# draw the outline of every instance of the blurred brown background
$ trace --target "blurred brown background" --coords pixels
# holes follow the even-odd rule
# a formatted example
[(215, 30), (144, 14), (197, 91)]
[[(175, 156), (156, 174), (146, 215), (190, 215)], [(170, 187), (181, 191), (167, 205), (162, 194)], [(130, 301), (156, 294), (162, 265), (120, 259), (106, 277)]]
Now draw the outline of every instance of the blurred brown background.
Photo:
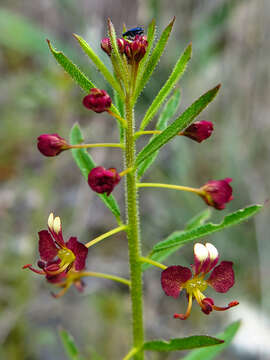
[[(51, 287), (41, 278), (20, 267), (37, 259), (37, 232), (46, 227), (48, 214), (52, 211), (62, 219), (64, 236), (77, 235), (82, 242), (86, 242), (117, 225), (111, 215), (82, 178), (69, 153), (65, 152), (56, 158), (45, 158), (36, 150), (36, 139), (39, 134), (57, 132), (67, 139), (70, 128), (76, 120), (80, 123), (88, 142), (117, 141), (117, 128), (112, 119), (88, 111), (81, 106), (83, 93), (64, 73), (49, 53), (45, 39), (49, 38), (55, 47), (62, 50), (90, 76), (100, 88), (110, 90), (74, 40), (71, 33), (77, 33), (84, 37), (108, 64), (106, 56), (99, 48), (99, 42), (106, 34), (106, 18), (110, 16), (120, 34), (124, 22), (128, 27), (141, 26), (147, 27), (153, 17), (157, 20), (159, 34), (175, 14), (176, 20), (171, 38), (159, 65), (138, 102), (137, 109), (139, 119), (168, 76), (178, 56), (189, 42), (193, 41), (193, 58), (180, 84), (182, 95), (181, 111), (197, 97), (218, 83), (222, 82), (222, 89), (214, 102), (199, 118), (214, 122), (215, 131), (212, 137), (201, 145), (184, 138), (174, 140), (162, 150), (156, 163), (146, 175), (148, 181), (175, 183), (192, 186), (200, 186), (210, 179), (233, 178), (234, 199), (224, 212), (214, 212), (212, 221), (219, 221), (226, 213), (255, 202), (262, 203), (269, 197), (270, 185), (269, 58), (270, 0), (173, 0), (169, 2), (158, 0), (76, 0), (1, 0), (0, 15), (0, 69), (1, 73), (0, 94), (1, 117), (0, 128), (0, 227), (1, 231), (0, 256), (0, 360), (30, 360), (67, 359), (56, 330), (61, 325), (73, 334), (85, 358), (94, 360), (121, 359), (130, 347), (130, 306), (128, 293), (124, 287), (101, 279), (89, 279), (84, 294), (79, 296), (73, 288), (62, 299), (56, 300), (50, 296)], [(167, 338), (195, 334), (214, 334), (234, 319), (243, 318), (242, 328), (230, 349), (222, 354), (218, 359), (270, 359), (270, 321), (269, 205), (261, 214), (247, 223), (207, 238), (218, 246), (222, 259), (235, 261), (236, 284), (226, 296), (214, 297), (222, 304), (235, 299), (240, 301), (240, 306), (225, 313), (215, 313), (208, 317), (202, 314), (196, 304), (189, 320), (182, 322), (172, 319), (173, 312), (184, 310), (184, 298), (177, 300), (166, 297), (161, 290), (158, 270), (150, 269), (145, 276), (145, 321), (148, 338)], [(141, 203), (143, 251), (146, 255), (153, 245), (175, 230), (181, 230), (189, 219), (206, 206), (198, 197), (178, 192), (144, 189), (141, 193)], [(118, 235), (89, 251), (88, 269), (128, 276), (127, 245), (123, 236)], [(119, 150), (94, 149), (90, 151), (98, 165), (122, 167)], [(187, 265), (192, 261), (192, 243), (165, 262)], [(149, 359), (180, 359), (183, 353), (165, 355), (149, 354)], [(115, 190), (115, 195), (123, 206), (123, 184)]]

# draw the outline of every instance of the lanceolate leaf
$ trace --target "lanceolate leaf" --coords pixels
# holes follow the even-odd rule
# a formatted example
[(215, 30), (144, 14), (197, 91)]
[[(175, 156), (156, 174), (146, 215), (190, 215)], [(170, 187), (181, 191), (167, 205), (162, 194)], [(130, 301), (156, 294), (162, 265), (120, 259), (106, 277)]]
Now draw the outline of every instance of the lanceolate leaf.
[(166, 45), (172, 29), (175, 20), (175, 16), (167, 27), (166, 27), (161, 36), (148, 60), (145, 64), (145, 68), (137, 82), (137, 84), (134, 96), (134, 102), (136, 102), (136, 100), (145, 86), (154, 70), (163, 52)]
[(199, 113), (213, 100), (217, 93), (220, 87), (220, 84), (204, 94), (197, 100), (188, 108), (169, 126), (150, 143), (151, 144), (146, 145), (138, 155), (136, 161), (137, 167), (140, 163), (154, 152), (163, 146), (181, 131), (188, 126)]
[[(160, 131), (164, 130), (167, 126), (168, 120), (174, 115), (178, 108), (180, 103), (180, 91), (181, 90), (177, 89), (168, 101), (164, 107), (164, 108), (160, 115), (159, 119), (157, 123), (156, 130), (160, 130)], [(138, 169), (138, 178), (141, 178), (142, 176), (155, 160), (159, 152), (159, 151), (154, 152), (154, 153), (141, 163)], [(149, 142), (150, 143), (157, 135), (153, 135)]]
[(128, 69), (125, 67), (124, 58), (120, 55), (118, 47), (115, 29), (110, 19), (108, 17), (108, 30), (111, 44), (112, 48), (111, 59), (116, 71), (116, 73), (120, 75), (123, 80), (126, 90), (128, 87)]
[[(191, 229), (196, 228), (204, 224), (210, 217), (212, 213), (212, 211), (208, 206), (206, 209), (202, 211), (191, 219), (187, 224), (185, 228), (186, 229), (181, 232), (183, 233), (186, 231)], [(171, 247), (173, 248), (167, 248), (163, 250), (160, 250), (156, 252), (149, 256), (152, 260), (159, 262), (162, 262), (177, 250), (180, 248)], [(150, 267), (153, 266), (147, 263), (142, 264), (142, 270), (144, 271)], [(179, 230), (178, 235), (180, 235), (180, 231)]]
[(184, 72), (188, 62), (191, 57), (192, 47), (190, 43), (188, 46), (180, 57), (175, 66), (170, 76), (155, 98), (151, 105), (148, 109), (141, 123), (140, 130), (144, 130), (144, 129), (155, 115), (159, 109), (178, 81)]
[(154, 246), (154, 250), (159, 250), (181, 245), (195, 239), (200, 238), (213, 233), (224, 229), (231, 226), (236, 225), (246, 220), (257, 213), (262, 209), (262, 205), (253, 205), (237, 211), (226, 216), (221, 223), (217, 224), (209, 223), (206, 224), (181, 233), (175, 232), (165, 240), (159, 243)]
[(73, 338), (66, 330), (62, 329), (58, 331), (60, 332), (59, 333), (62, 341), (62, 343), (68, 356), (70, 360), (82, 360), (82, 357), (80, 357), (79, 352)]
[(79, 35), (73, 34), (74, 36), (77, 40), (84, 51), (86, 53), (96, 66), (97, 68), (112, 87), (112, 88), (116, 90), (123, 99), (124, 96), (123, 92), (119, 84), (114, 77), (107, 68), (97, 55), (86, 41), (81, 37)]
[[(93, 82), (88, 79), (84, 73), (82, 73), (80, 69), (69, 59), (62, 53), (64, 52), (57, 51), (54, 49), (50, 41), (48, 40), (47, 40), (49, 47), (50, 50), (52, 54), (56, 60), (64, 69), (71, 77), (85, 92), (89, 93), (89, 92), (91, 88), (95, 88), (97, 87)], [(117, 108), (112, 104), (111, 106), (111, 110), (116, 113), (119, 114), (119, 112)]]
[(139, 63), (139, 66), (137, 75), (137, 79), (140, 79), (142, 74), (143, 73), (145, 68), (145, 64), (147, 61), (150, 55), (153, 45), (155, 37), (156, 26), (156, 22), (155, 19), (153, 19), (148, 28), (147, 37), (148, 45), (146, 53)]
[[(88, 174), (96, 165), (86, 149), (71, 149), (74, 160), (80, 169), (82, 174), (87, 181), (88, 177)], [(118, 222), (120, 222), (120, 212), (119, 207), (115, 199), (112, 195), (108, 196), (105, 194), (97, 194), (105, 204), (111, 211), (115, 216)], [(70, 135), (70, 141), (71, 145), (79, 144), (83, 141), (83, 137), (80, 129), (78, 124), (75, 124), (71, 130)]]
[[(226, 216), (220, 224), (209, 223), (184, 231), (176, 231), (174, 232), (164, 240), (156, 244), (153, 248), (148, 257), (153, 260), (161, 262), (171, 255), (180, 248), (187, 243), (196, 239), (209, 235), (213, 233), (224, 229), (231, 226), (236, 225), (242, 222), (248, 220), (252, 216), (256, 214), (262, 209), (262, 205), (253, 205), (237, 211)], [(145, 270), (151, 266), (150, 264), (143, 264), (142, 269)]]
[(151, 341), (144, 343), (143, 349), (145, 350), (163, 352), (175, 351), (184, 350), (188, 350), (196, 348), (205, 347), (222, 344), (224, 341), (213, 337), (207, 336), (189, 336), (191, 337), (172, 339), (168, 341), (162, 340), (157, 340)]
[(75, 80), (84, 91), (89, 92), (90, 89), (96, 87), (81, 71), (76, 65), (71, 62), (71, 60), (66, 57), (63, 53), (64, 52), (57, 51), (54, 49), (49, 40), (47, 40), (49, 47), (50, 50), (53, 55), (57, 61), (72, 78), (74, 80)]
[(202, 225), (211, 217), (212, 211), (210, 207), (208, 207), (202, 211), (198, 214), (193, 217), (187, 224), (185, 228), (185, 230), (190, 230), (194, 228), (198, 227)]
[(223, 333), (217, 334), (218, 338), (224, 340), (224, 343), (222, 344), (206, 348), (194, 350), (188, 354), (188, 355), (183, 358), (180, 359), (183, 360), (211, 360), (213, 359), (220, 353), (228, 347), (236, 334), (241, 324), (240, 321), (237, 321), (228, 326)]

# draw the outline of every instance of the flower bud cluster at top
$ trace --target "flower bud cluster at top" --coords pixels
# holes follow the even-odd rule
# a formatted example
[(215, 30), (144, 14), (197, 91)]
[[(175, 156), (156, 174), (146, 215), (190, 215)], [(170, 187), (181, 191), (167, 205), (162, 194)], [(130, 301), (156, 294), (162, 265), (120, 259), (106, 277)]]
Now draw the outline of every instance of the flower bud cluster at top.
[[(117, 43), (118, 49), (120, 54), (125, 55), (127, 59), (129, 64), (139, 63), (141, 59), (142, 59), (146, 52), (148, 45), (147, 37), (144, 35), (135, 35), (135, 38), (132, 40), (130, 40), (122, 38), (117, 38)], [(101, 42), (101, 46), (102, 50), (108, 54), (110, 57), (112, 53), (112, 48), (110, 38), (104, 38)]]

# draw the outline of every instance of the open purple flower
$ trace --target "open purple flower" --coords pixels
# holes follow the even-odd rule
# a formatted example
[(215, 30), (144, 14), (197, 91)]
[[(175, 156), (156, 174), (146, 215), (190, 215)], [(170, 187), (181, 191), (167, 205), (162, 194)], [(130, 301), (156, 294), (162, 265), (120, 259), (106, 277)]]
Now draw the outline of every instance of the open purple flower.
[(88, 176), (88, 183), (92, 190), (98, 193), (106, 193), (108, 197), (113, 190), (116, 185), (120, 182), (121, 178), (119, 174), (117, 172), (115, 168), (113, 168), (105, 169), (104, 167), (98, 166), (100, 167), (96, 167), (91, 170)]
[(91, 88), (90, 91), (89, 95), (85, 96), (83, 100), (83, 105), (87, 108), (96, 112), (96, 113), (100, 113), (109, 110), (110, 107), (112, 102), (111, 98), (108, 93), (104, 90), (103, 90), (96, 88)]
[[(208, 315), (214, 310), (219, 311), (224, 311), (239, 304), (237, 301), (232, 301), (225, 307), (216, 306), (213, 299), (206, 297), (203, 293), (209, 285), (214, 288), (215, 291), (222, 293), (226, 293), (234, 284), (234, 278), (233, 263), (228, 261), (223, 261), (217, 266), (219, 258), (218, 251), (212, 244), (208, 243), (205, 245), (198, 243), (194, 247), (194, 264), (191, 265), (192, 271), (189, 268), (178, 265), (174, 266), (170, 266), (163, 271), (161, 277), (161, 285), (166, 295), (176, 298), (178, 297), (181, 291), (185, 289), (188, 297), (188, 306), (185, 314), (175, 314), (174, 317), (182, 320), (187, 319), (190, 314), (193, 299), (195, 298), (204, 313)], [(212, 269), (212, 271), (207, 280), (205, 277)]]
[(52, 134), (44, 134), (40, 135), (37, 139), (37, 146), (39, 150), (42, 154), (46, 156), (51, 157), (55, 156), (59, 154), (63, 151), (69, 149), (69, 145), (65, 139), (60, 136), (56, 133)]
[(225, 204), (229, 202), (233, 199), (232, 192), (232, 187), (228, 184), (233, 180), (230, 178), (226, 178), (222, 180), (213, 180), (209, 181), (203, 186), (200, 189), (201, 192), (200, 195), (205, 201), (208, 205), (212, 206), (219, 210), (221, 210), (225, 208)]
[(40, 259), (37, 263), (40, 269), (33, 268), (31, 264), (27, 264), (22, 268), (28, 268), (34, 272), (46, 276), (47, 281), (56, 284), (66, 283), (70, 284), (74, 283), (77, 287), (81, 288), (80, 284), (82, 281), (77, 281), (80, 277), (80, 272), (85, 268), (85, 264), (88, 253), (88, 248), (78, 241), (76, 237), (72, 237), (66, 242), (63, 240), (61, 222), (59, 217), (54, 217), (53, 213), (51, 213), (48, 219), (48, 227), (49, 231), (43, 230), (38, 233), (39, 237), (39, 247)]
[(192, 139), (200, 143), (210, 137), (213, 131), (213, 126), (212, 122), (203, 120), (201, 121), (197, 121), (192, 124), (182, 132), (181, 131), (181, 135), (183, 135)]

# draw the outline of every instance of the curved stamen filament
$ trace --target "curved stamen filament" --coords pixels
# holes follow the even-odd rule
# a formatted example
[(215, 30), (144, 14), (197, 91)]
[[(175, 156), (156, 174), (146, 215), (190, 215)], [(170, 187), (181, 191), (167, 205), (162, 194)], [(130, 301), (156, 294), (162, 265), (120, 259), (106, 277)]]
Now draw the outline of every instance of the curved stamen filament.
[(233, 301), (229, 303), (228, 306), (224, 307), (221, 307), (213, 305), (213, 309), (217, 311), (224, 311), (229, 309), (233, 307), (238, 305), (240, 303), (237, 301)]
[(185, 314), (174, 314), (174, 318), (178, 318), (182, 320), (184, 320), (188, 318), (190, 314), (192, 306), (192, 294), (189, 294), (188, 302), (188, 306)]
[(29, 269), (34, 272), (41, 275), (45, 275), (46, 273), (42, 270), (40, 270), (33, 268), (31, 264), (28, 264), (22, 267), (24, 269)]
[(46, 270), (46, 274), (50, 275), (54, 276), (52, 275), (57, 275), (63, 272), (71, 266), (73, 264), (67, 263), (66, 263), (57, 270), (54, 271)]
[(63, 296), (67, 291), (71, 285), (72, 284), (67, 284), (63, 289), (56, 294), (52, 292), (51, 291), (51, 295), (55, 298), (58, 298)]

